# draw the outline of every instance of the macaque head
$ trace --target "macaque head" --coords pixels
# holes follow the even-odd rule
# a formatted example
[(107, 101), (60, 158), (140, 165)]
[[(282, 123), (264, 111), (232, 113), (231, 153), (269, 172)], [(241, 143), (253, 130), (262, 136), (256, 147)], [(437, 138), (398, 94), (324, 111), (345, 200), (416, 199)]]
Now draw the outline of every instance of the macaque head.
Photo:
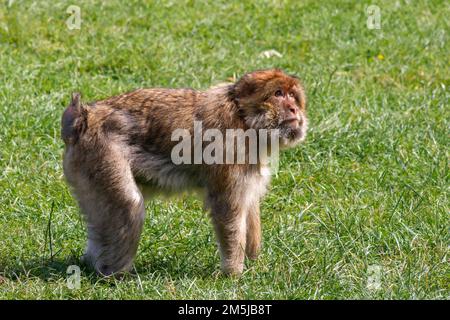
[(235, 84), (233, 88), (233, 96), (239, 108), (239, 110), (249, 128), (258, 129), (279, 129), (280, 135), (280, 143), (281, 147), (290, 147), (304, 140), (307, 128), (306, 105), (306, 99), (304, 90), (298, 78), (288, 75), (279, 69), (272, 69), (268, 70), (257, 71), (246, 74), (239, 80)]

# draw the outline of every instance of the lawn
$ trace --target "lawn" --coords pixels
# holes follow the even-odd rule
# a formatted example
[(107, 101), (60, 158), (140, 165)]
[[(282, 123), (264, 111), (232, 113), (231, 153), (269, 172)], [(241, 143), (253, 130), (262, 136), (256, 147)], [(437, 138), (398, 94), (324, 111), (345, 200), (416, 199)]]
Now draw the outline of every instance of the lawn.
[[(407, 299), (448, 299), (450, 295), (449, 238), (449, 86), (449, 27), (450, 4), (444, 1), (174, 1), (34, 1), (8, 0), (0, 5), (0, 299)], [(205, 88), (241, 75), (248, 71), (276, 66), (302, 77), (309, 100), (310, 132), (304, 144), (282, 154), (280, 168), (262, 205), (263, 248), (260, 260), (246, 263), (246, 272), (239, 278), (226, 278), (219, 274), (219, 258), (211, 225), (200, 201), (194, 197), (148, 203), (146, 221), (135, 264), (135, 272), (122, 280), (102, 279), (81, 266), (81, 288), (70, 289), (67, 285), (67, 266), (80, 264), (86, 237), (82, 220), (62, 174), (63, 143), (60, 137), (60, 117), (73, 91), (81, 91), (84, 101), (92, 101), (135, 88), (156, 86)], [(381, 13), (381, 29), (368, 29), (366, 7), (377, 4)], [(65, 11), (71, 4), (81, 8), (81, 29), (68, 29), (66, 21), (71, 15)], [(280, 53), (267, 58), (261, 54), (268, 49)]]

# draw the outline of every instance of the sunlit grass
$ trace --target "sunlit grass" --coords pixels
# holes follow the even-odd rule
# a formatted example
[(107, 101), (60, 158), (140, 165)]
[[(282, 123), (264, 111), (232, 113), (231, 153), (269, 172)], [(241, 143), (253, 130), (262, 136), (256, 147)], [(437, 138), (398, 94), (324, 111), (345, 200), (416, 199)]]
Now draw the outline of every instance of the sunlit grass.
[[(126, 5), (119, 1), (16, 1), (9, 7), (4, 0), (0, 8), (0, 298), (170, 299), (175, 298), (299, 299), (380, 298), (388, 299), (449, 298), (448, 250), (449, 246), (449, 60), (449, 4), (444, 1), (380, 1), (382, 30), (369, 30), (366, 25), (368, 1), (213, 1), (129, 1)], [(78, 263), (84, 247), (85, 231), (75, 203), (63, 179), (61, 161), (63, 144), (59, 136), (61, 114), (73, 91), (81, 91), (85, 100), (91, 101), (138, 87), (163, 86), (205, 88), (251, 70), (279, 66), (301, 77), (307, 89), (311, 130), (305, 144), (282, 155), (280, 169), (262, 206), (264, 246), (261, 258), (255, 262), (248, 262), (245, 274), (239, 279), (223, 278), (219, 273), (219, 259), (211, 226), (199, 200), (191, 197), (170, 202), (154, 201), (147, 206), (147, 218), (136, 261), (136, 273), (120, 281), (100, 279), (83, 268), (80, 290), (70, 290), (66, 283), (66, 268)], [(68, 30), (66, 8), (74, 4), (81, 8), (82, 22), (80, 30)], [(380, 289), (368, 289), (368, 266), (380, 266)], [(263, 58), (261, 52), (272, 49), (278, 51), (283, 57)]]

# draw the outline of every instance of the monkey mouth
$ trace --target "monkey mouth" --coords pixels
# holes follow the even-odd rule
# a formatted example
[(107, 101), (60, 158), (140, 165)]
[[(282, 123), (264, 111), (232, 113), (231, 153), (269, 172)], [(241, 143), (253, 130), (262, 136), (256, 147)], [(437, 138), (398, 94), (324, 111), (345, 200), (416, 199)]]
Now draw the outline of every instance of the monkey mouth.
[(292, 129), (297, 129), (300, 127), (300, 123), (299, 119), (295, 117), (291, 117), (291, 118), (286, 119), (281, 122), (281, 126), (284, 127), (286, 127)]
[(289, 118), (288, 118), (282, 121), (282, 125), (284, 123), (288, 123), (297, 122), (298, 124), (299, 120), (297, 117), (291, 117)]
[(280, 127), (286, 129), (287, 131), (298, 130), (301, 128), (301, 124), (299, 119), (296, 117), (291, 117), (286, 119), (281, 122)]

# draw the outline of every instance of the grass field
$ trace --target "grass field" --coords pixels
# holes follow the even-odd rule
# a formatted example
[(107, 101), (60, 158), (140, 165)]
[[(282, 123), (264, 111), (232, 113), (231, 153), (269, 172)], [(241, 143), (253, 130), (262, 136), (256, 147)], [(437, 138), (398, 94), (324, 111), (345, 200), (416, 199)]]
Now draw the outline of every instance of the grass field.
[[(215, 1), (128, 1), (126, 6), (119, 1), (24, 1), (1, 1), (0, 9), (0, 299), (21, 299), (180, 299), (346, 299), (351, 298), (398, 299), (448, 299), (450, 295), (449, 242), (449, 62), (449, 3), (445, 1)], [(61, 115), (73, 91), (82, 91), (84, 101), (94, 100), (139, 87), (159, 86), (205, 88), (252, 70), (276, 66), (299, 75), (305, 84), (309, 98), (310, 131), (306, 143), (282, 154), (280, 169), (262, 206), (264, 245), (260, 260), (246, 263), (246, 271), (239, 280), (219, 275), (219, 259), (212, 228), (199, 200), (191, 196), (166, 203), (158, 200), (148, 204), (145, 228), (135, 264), (136, 273), (120, 281), (99, 278), (82, 267), (81, 289), (67, 288), (67, 266), (79, 264), (85, 243), (83, 223), (62, 175), (62, 142), (59, 135)], [(73, 4), (81, 8), (81, 30), (69, 30), (65, 22), (70, 17), (65, 8)], [(381, 29), (368, 29), (366, 7), (371, 4), (377, 4), (381, 11)], [(261, 52), (275, 49), (283, 56), (263, 57)]]

